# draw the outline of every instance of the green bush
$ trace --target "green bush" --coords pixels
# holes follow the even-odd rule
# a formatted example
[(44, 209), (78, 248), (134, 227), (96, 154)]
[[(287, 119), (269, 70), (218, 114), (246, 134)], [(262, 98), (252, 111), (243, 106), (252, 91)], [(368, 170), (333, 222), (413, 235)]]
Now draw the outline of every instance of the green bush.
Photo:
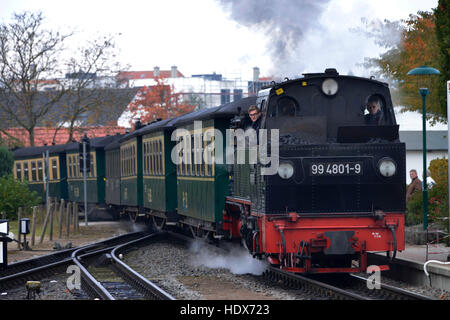
[(6, 146), (0, 146), (0, 177), (2, 177), (12, 173), (13, 163), (14, 163), (13, 154)]
[(18, 207), (23, 207), (27, 209), (37, 205), (42, 201), (35, 191), (31, 192), (28, 187), (27, 182), (15, 181), (11, 173), (10, 175), (0, 178), (0, 212), (6, 212), (8, 219), (13, 219), (17, 218)]
[(406, 225), (408, 226), (415, 225), (419, 224), (423, 222), (422, 199), (422, 192), (415, 192), (408, 203), (407, 204)]

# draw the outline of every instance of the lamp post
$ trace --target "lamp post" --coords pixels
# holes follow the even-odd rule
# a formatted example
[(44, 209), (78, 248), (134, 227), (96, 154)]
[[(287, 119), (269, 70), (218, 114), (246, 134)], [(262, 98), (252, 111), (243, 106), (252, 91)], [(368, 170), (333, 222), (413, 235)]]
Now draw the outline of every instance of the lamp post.
[(426, 134), (426, 97), (429, 93), (429, 89), (424, 85), (428, 85), (428, 83), (430, 76), (441, 74), (437, 69), (426, 66), (420, 66), (409, 71), (408, 75), (418, 76), (420, 88), (419, 89), (419, 93), (422, 98), (422, 117), (423, 139), (423, 230), (427, 230), (428, 224), (428, 205), (427, 170), (427, 157)]

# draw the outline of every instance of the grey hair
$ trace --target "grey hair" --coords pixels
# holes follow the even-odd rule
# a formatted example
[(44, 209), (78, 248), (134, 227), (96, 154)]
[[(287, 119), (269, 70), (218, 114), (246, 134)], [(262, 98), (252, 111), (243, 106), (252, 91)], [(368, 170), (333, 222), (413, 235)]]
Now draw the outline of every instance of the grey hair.
[(372, 98), (369, 98), (367, 105), (371, 104), (369, 103), (374, 103), (380, 110), (381, 108), (381, 104), (380, 99), (375, 97), (370, 97)]

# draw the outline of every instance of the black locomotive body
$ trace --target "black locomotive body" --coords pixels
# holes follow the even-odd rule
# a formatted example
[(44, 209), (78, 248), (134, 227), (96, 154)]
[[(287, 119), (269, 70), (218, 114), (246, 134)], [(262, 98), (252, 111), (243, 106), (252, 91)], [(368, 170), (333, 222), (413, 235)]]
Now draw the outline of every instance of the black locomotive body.
[[(405, 173), (405, 145), (399, 141), (398, 129), (387, 84), (374, 80), (348, 76), (341, 76), (332, 68), (323, 73), (305, 74), (304, 78), (283, 82), (261, 91), (256, 104), (262, 112), (262, 123), (260, 131), (266, 129), (269, 136), (276, 129), (279, 134), (279, 155), (278, 174), (262, 175), (261, 170), (268, 165), (246, 163), (234, 167), (234, 194), (227, 198), (227, 212), (224, 219), (231, 220), (233, 216), (239, 215), (241, 223), (240, 232), (252, 254), (269, 257), (270, 262), (295, 272), (352, 272), (366, 270), (366, 251), (395, 251), (404, 249)], [(376, 124), (367, 124), (369, 116), (366, 107), (369, 101), (375, 101), (379, 104), (381, 112)], [(360, 260), (357, 268), (350, 268), (351, 260)], [(304, 247), (303, 254), (299, 255), (300, 247)]]

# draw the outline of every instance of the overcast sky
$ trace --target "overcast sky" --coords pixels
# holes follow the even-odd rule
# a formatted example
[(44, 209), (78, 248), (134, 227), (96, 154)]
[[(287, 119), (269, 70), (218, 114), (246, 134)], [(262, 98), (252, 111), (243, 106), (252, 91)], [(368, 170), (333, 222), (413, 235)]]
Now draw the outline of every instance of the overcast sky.
[(38, 0), (0, 0), (0, 19), (4, 22), (10, 19), (13, 12), (42, 10), (50, 28), (65, 30), (75, 28), (79, 33), (78, 39), (108, 33), (115, 34), (121, 53), (121, 62), (130, 65), (132, 70), (152, 70), (155, 65), (167, 70), (174, 64), (185, 75), (215, 72), (246, 79), (251, 78), (253, 66), (259, 66), (262, 77), (277, 73), (281, 76), (322, 71), (327, 67), (334, 67), (346, 75), (350, 70), (356, 75), (367, 75), (362, 67), (356, 66), (367, 57), (376, 57), (382, 51), (369, 39), (350, 31), (351, 28), (362, 27), (361, 18), (398, 20), (404, 19), (420, 10), (428, 11), (437, 6), (437, 0), (324, 0), (316, 2), (312, 0), (238, 1), (242, 7), (253, 2), (263, 4), (259, 10), (252, 9), (262, 17), (276, 16), (278, 21), (288, 21), (290, 26), (300, 26), (301, 32), (294, 32), (294, 37), (299, 34), (298, 43), (286, 56), (276, 58), (273, 54), (274, 42), (273, 29), (282, 34), (285, 30), (275, 22), (272, 28), (256, 24), (236, 14), (238, 6), (232, 7), (231, 0), (184, 0), (144, 1), (132, 0), (120, 1), (86, 0), (68, 1)]

